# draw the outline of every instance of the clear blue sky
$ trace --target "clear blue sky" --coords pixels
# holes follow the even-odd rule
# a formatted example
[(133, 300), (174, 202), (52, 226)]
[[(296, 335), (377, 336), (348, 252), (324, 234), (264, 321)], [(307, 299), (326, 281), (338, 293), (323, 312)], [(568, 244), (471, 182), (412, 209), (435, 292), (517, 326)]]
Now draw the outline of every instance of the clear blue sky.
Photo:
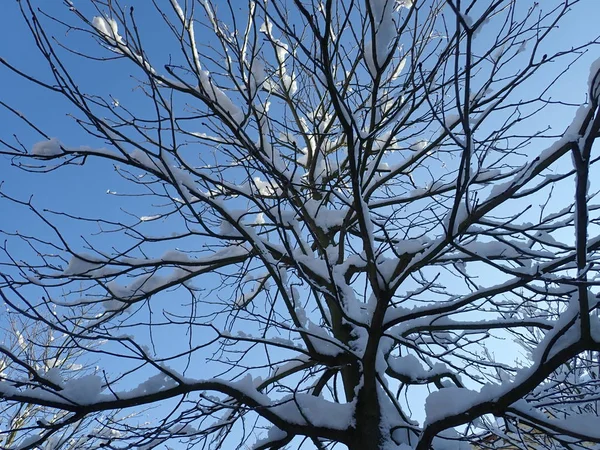
[[(11, 169), (5, 161), (0, 167), (0, 179), (5, 182), (4, 188), (6, 192), (18, 194), (25, 199), (32, 193), (37, 204), (59, 201), (66, 208), (76, 208), (77, 212), (94, 213), (114, 210), (123, 199), (117, 199), (105, 194), (108, 189), (119, 191), (120, 181), (112, 169), (104, 164), (92, 163), (83, 168), (72, 168), (48, 175), (32, 175)], [(3, 81), (0, 87), (0, 99), (15, 107), (51, 136), (58, 138), (67, 145), (77, 146), (81, 145), (102, 146), (102, 143), (84, 134), (67, 115), (72, 109), (70, 105), (58, 96), (13, 75), (2, 69), (1, 75)], [(7, 1), (3, 6), (3, 26), (0, 30), (0, 55), (29, 73), (38, 74), (45, 80), (49, 80), (47, 68), (38, 53), (20, 15), (17, 1)], [(73, 71), (76, 81), (89, 92), (113, 95), (121, 100), (130, 97), (140, 99), (131, 90), (134, 85), (127, 72), (127, 65), (123, 66), (123, 71), (115, 70), (112, 64), (110, 70), (105, 70), (103, 64), (68, 56), (65, 60)], [(570, 45), (598, 34), (597, 19), (600, 15), (600, 3), (595, 0), (584, 0), (555, 33), (552, 44)], [(596, 56), (591, 54), (581, 59), (555, 90), (560, 99), (571, 101), (584, 101), (589, 64)], [(12, 115), (0, 109), (0, 118), (2, 138), (9, 139), (11, 134), (16, 134), (27, 147), (42, 139)], [(156, 19), (150, 3), (140, 2), (136, 7), (136, 15), (143, 30), (146, 20), (149, 24)], [(165, 55), (169, 53), (169, 47), (162, 42), (158, 34), (146, 33), (147, 48), (155, 48)], [(66, 36), (53, 26), (57, 38), (86, 49), (91, 47), (79, 44), (90, 40), (77, 35)], [(553, 124), (559, 129), (569, 121), (571, 117), (555, 117), (545, 114), (539, 117), (540, 124)], [(51, 14), (59, 12), (63, 18), (66, 9), (60, 1), (38, 2), (46, 11)], [(16, 226), (22, 226), (23, 215), (10, 212), (4, 218)], [(76, 2), (83, 11), (91, 12), (88, 1)], [(10, 206), (2, 204), (5, 213), (13, 210)]]

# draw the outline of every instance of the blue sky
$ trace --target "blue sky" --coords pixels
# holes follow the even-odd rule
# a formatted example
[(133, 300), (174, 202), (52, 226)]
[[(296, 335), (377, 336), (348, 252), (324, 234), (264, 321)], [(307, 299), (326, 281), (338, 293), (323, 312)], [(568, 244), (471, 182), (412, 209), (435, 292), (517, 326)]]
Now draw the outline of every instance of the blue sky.
[[(120, 191), (124, 186), (110, 164), (91, 161), (83, 167), (68, 167), (49, 174), (28, 174), (10, 167), (6, 158), (1, 156), (0, 175), (5, 192), (27, 200), (31, 194), (35, 204), (43, 207), (49, 205), (76, 213), (104, 216), (119, 213), (120, 207), (130, 207), (144, 213), (137, 200), (107, 195), (107, 190)], [(72, 107), (60, 97), (1, 69), (3, 82), (0, 88), (0, 99), (19, 110), (49, 135), (58, 138), (67, 145), (103, 146), (102, 143), (82, 132), (67, 115)], [(18, 2), (8, 2), (3, 6), (4, 26), (0, 30), (1, 56), (25, 71), (49, 81), (47, 67), (38, 53), (18, 9)], [(80, 85), (91, 92), (113, 95), (122, 101), (139, 97), (134, 93), (135, 81), (130, 78), (126, 66), (113, 63), (108, 65), (68, 55), (65, 59)], [(600, 13), (600, 4), (594, 0), (584, 0), (562, 24), (550, 44), (568, 47), (573, 43), (587, 40), (597, 34), (597, 18)], [(589, 63), (600, 54), (593, 50), (580, 60), (554, 90), (559, 99), (574, 102), (584, 101)], [(13, 115), (1, 109), (0, 114), (2, 138), (9, 140), (15, 133), (28, 149), (42, 139)], [(11, 229), (41, 229), (24, 210), (2, 201), (4, 227)], [(92, 50), (96, 54), (107, 55), (106, 51), (90, 46), (92, 40), (79, 34), (64, 35), (64, 31), (47, 20), (56, 37), (80, 49)], [(151, 28), (156, 17), (150, 4), (140, 2), (136, 7), (136, 15), (143, 29)], [(156, 54), (168, 55), (171, 42), (164, 43), (160, 35), (148, 31), (142, 35), (148, 42), (147, 47), (156, 49)], [(538, 119), (540, 124), (555, 125), (557, 130), (563, 129), (572, 116), (555, 117), (551, 114), (542, 114)], [(61, 1), (51, 2), (36, 2), (50, 14), (59, 13), (63, 18), (69, 15)], [(78, 2), (78, 7), (91, 12), (88, 2)]]
[[(144, 207), (146, 203), (138, 198), (111, 196), (106, 191), (126, 192), (127, 187), (109, 163), (91, 160), (83, 167), (67, 167), (49, 174), (31, 174), (10, 167), (7, 158), (1, 157), (0, 180), (4, 181), (3, 190), (24, 200), (32, 196), (34, 204), (41, 208), (48, 207), (94, 217), (112, 217), (122, 214), (122, 209), (132, 210), (140, 215), (147, 213)], [(67, 114), (72, 111), (72, 106), (62, 98), (14, 75), (1, 68), (3, 81), (0, 91), (0, 99), (19, 110), (51, 137), (56, 137), (69, 146), (103, 146), (102, 142), (85, 134)], [(129, 65), (112, 62), (107, 64), (67, 55), (65, 59), (79, 85), (89, 92), (115, 96), (122, 102), (139, 99), (134, 90), (136, 83), (130, 76)], [(38, 52), (19, 12), (17, 2), (9, 2), (3, 9), (5, 26), (0, 30), (1, 56), (24, 71), (39, 76), (44, 80), (49, 80), (47, 67)], [(587, 0), (578, 5), (577, 14), (570, 14), (557, 31), (549, 46), (560, 45), (564, 47), (593, 38), (597, 30), (596, 24), (600, 11), (600, 4), (594, 0)], [(585, 98), (589, 63), (600, 55), (600, 49), (595, 53), (593, 48), (554, 89), (554, 96), (566, 101), (581, 103)], [(147, 48), (165, 58), (171, 50), (172, 41), (165, 42), (161, 35), (152, 32), (156, 15), (150, 3), (138, 3), (135, 13), (147, 42)], [(0, 203), (3, 214), (3, 228), (40, 234), (48, 231), (25, 209), (4, 201)], [(10, 140), (14, 133), (27, 148), (43, 139), (12, 114), (0, 109), (2, 139)], [(93, 45), (93, 40), (81, 33), (64, 34), (64, 30), (47, 20), (49, 28), (55, 36), (78, 50), (91, 51), (96, 55), (110, 56), (108, 52)], [(538, 117), (538, 126), (553, 125), (557, 131), (563, 129), (573, 116), (567, 115), (557, 117), (548, 111)], [(62, 2), (37, 2), (50, 14), (58, 14), (62, 17), (70, 17)], [(84, 233), (82, 226), (69, 221), (64, 221), (65, 230), (75, 237)], [(89, 2), (77, 2), (79, 7), (93, 15)], [(572, 194), (565, 191), (563, 198), (556, 201), (570, 201)], [(28, 252), (15, 243), (11, 243), (13, 250)]]
[[(41, 207), (49, 206), (76, 214), (111, 217), (122, 214), (121, 208), (130, 209), (143, 215), (146, 202), (135, 198), (116, 197), (107, 194), (107, 190), (122, 192), (126, 187), (109, 163), (91, 161), (83, 167), (68, 167), (49, 174), (29, 174), (10, 167), (7, 158), (0, 156), (0, 180), (4, 181), (3, 191), (25, 200), (32, 194), (34, 203)], [(50, 136), (57, 137), (68, 146), (103, 146), (102, 142), (88, 136), (79, 129), (67, 115), (71, 106), (58, 96), (21, 79), (0, 68), (3, 83), (0, 87), (0, 99), (18, 109)], [(4, 26), (0, 31), (0, 56), (24, 70), (47, 80), (48, 71), (37, 51), (18, 11), (17, 2), (11, 2), (3, 7)], [(137, 97), (134, 90), (135, 82), (126, 71), (127, 66), (111, 63), (110, 65), (69, 56), (65, 59), (82, 86), (95, 93), (111, 94), (123, 102)], [(600, 16), (600, 4), (595, 0), (582, 1), (577, 15), (572, 14), (563, 23), (550, 44), (568, 47), (573, 43), (592, 39), (598, 32), (597, 21)], [(554, 89), (556, 96), (563, 100), (575, 103), (585, 101), (589, 64), (600, 55), (600, 48), (596, 48), (578, 62), (570, 73)], [(37, 233), (45, 229), (24, 209), (1, 200), (2, 228)], [(42, 139), (15, 117), (3, 110), (0, 111), (1, 137), (8, 140), (14, 132), (28, 149)], [(573, 115), (554, 116), (550, 110), (538, 118), (538, 126), (552, 125), (562, 131)], [(155, 18), (149, 2), (138, 2), (136, 13), (142, 25), (151, 24)], [(145, 36), (158, 53), (169, 54), (169, 44), (163, 42), (160, 35), (148, 32)], [(65, 36), (57, 34), (58, 39), (65, 39), (86, 50), (92, 48), (76, 35)], [(48, 12), (65, 10), (60, 1), (42, 3)], [(67, 232), (76, 236), (85, 231), (71, 222), (65, 223)], [(572, 192), (565, 192), (555, 201), (568, 202), (572, 196)], [(28, 253), (26, 249), (12, 243), (18, 252)], [(98, 54), (108, 54), (102, 49)], [(81, 2), (85, 10), (87, 2)]]
[[(0, 179), (4, 181), (5, 192), (19, 194), (23, 200), (33, 193), (35, 202), (41, 204), (58, 200), (67, 208), (73, 207), (79, 212), (98, 212), (106, 208), (109, 212), (124, 199), (116, 199), (106, 194), (107, 190), (119, 190), (120, 181), (109, 165), (93, 162), (84, 167), (68, 168), (53, 174), (31, 175), (11, 168), (4, 162), (0, 167)], [(17, 109), (49, 135), (58, 138), (67, 145), (77, 146), (81, 145), (102, 146), (101, 142), (85, 134), (67, 115), (73, 109), (64, 99), (2, 69), (3, 84), (0, 88), (0, 99)], [(47, 66), (38, 53), (18, 9), (18, 2), (9, 2), (3, 7), (4, 25), (0, 31), (1, 46), (0, 54), (8, 61), (27, 72), (49, 81)], [(105, 95), (110, 94), (122, 101), (130, 98), (139, 100), (134, 91), (135, 83), (129, 76), (128, 65), (118, 65), (113, 62), (109, 65), (68, 55), (65, 59), (78, 83), (86, 91)], [(584, 0), (556, 31), (550, 45), (568, 46), (592, 38), (597, 31), (597, 18), (600, 14), (600, 4), (594, 0)], [(582, 102), (585, 97), (589, 65), (596, 57), (592, 51), (582, 58), (554, 89), (553, 97), (572, 102)], [(6, 110), (0, 110), (2, 138), (7, 139), (15, 133), (27, 148), (43, 139)], [(58, 39), (78, 49), (92, 50), (94, 54), (107, 56), (107, 52), (90, 45), (92, 41), (89, 37), (74, 33), (64, 36), (64, 30), (46, 21)], [(156, 49), (156, 54), (168, 55), (172, 41), (162, 39), (158, 33), (143, 33), (147, 49)], [(150, 4), (139, 3), (134, 11), (143, 30), (151, 28), (156, 18), (153, 8)], [(540, 124), (554, 125), (558, 131), (566, 125), (571, 117), (558, 117), (545, 113), (538, 118)], [(61, 1), (51, 2), (33, 2), (40, 5), (50, 14), (58, 13), (62, 17), (69, 17)], [(9, 223), (22, 226), (23, 215), (9, 213), (8, 217)], [(88, 2), (78, 2), (78, 8), (93, 14)], [(3, 209), (12, 211), (12, 207), (2, 204)]]

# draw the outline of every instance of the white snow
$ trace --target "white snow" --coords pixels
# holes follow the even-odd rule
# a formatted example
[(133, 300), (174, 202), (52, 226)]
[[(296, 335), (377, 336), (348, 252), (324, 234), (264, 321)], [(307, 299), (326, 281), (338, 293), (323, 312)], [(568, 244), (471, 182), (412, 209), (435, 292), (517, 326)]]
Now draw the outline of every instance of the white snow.
[(395, 246), (395, 251), (398, 255), (409, 254), (415, 254), (425, 249), (431, 244), (431, 240), (425, 237), (421, 238), (415, 239), (410, 239), (400, 240)]
[(286, 74), (285, 73), (282, 77), (282, 82), (286, 91), (287, 91), (290, 96), (296, 93), (298, 86), (296, 79)]
[(163, 216), (159, 215), (152, 215), (150, 216), (142, 216), (140, 217), (140, 221), (144, 222), (157, 220), (158, 219)]
[(235, 303), (237, 307), (242, 308), (246, 306), (256, 297), (257, 293), (256, 291), (252, 290), (250, 291), (242, 294), (236, 298)]
[(251, 74), (257, 86), (263, 83), (267, 77), (264, 64), (256, 58), (254, 58), (251, 63), (250, 70)]
[(254, 186), (258, 191), (259, 194), (263, 196), (271, 196), (275, 195), (278, 190), (275, 184), (271, 180), (263, 181), (258, 175), (252, 179)]
[(97, 31), (108, 41), (110, 45), (115, 46), (118, 44), (124, 44), (123, 38), (119, 35), (118, 30), (118, 25), (114, 18), (108, 18), (97, 16), (92, 19), (92, 24)]
[(59, 155), (63, 153), (62, 146), (61, 142), (55, 138), (51, 138), (51, 139), (39, 142), (33, 145), (32, 150), (32, 154), (36, 156), (42, 156), (46, 157), (55, 156)]
[(461, 413), (478, 402), (479, 397), (479, 393), (465, 388), (453, 387), (447, 387), (430, 393), (426, 399), (425, 406), (426, 415), (425, 426), (432, 423), (453, 415)]
[(63, 275), (67, 276), (72, 275), (89, 275), (91, 271), (95, 270), (102, 266), (102, 262), (101, 262), (95, 257), (91, 255), (83, 253), (79, 255), (73, 255), (67, 267), (63, 272)]
[(32, 435), (27, 437), (23, 440), (16, 446), (8, 448), (8, 450), (19, 450), (27, 448), (34, 444), (38, 442), (42, 437), (41, 435)]
[(233, 121), (238, 124), (242, 122), (244, 118), (244, 113), (229, 97), (226, 93), (215, 85), (210, 78), (210, 73), (205, 70), (201, 70), (199, 73), (200, 82), (199, 87), (210, 99), (213, 102)]
[(59, 393), (63, 396), (79, 404), (91, 404), (96, 401), (104, 388), (103, 385), (103, 381), (101, 377), (97, 375), (87, 375), (80, 378), (71, 379), (65, 382), (64, 383), (64, 389)]
[(327, 333), (325, 329), (316, 325), (311, 321), (309, 319), (306, 328), (307, 336), (317, 352), (324, 355), (333, 356), (339, 355), (343, 350), (345, 346)]
[(51, 367), (44, 375), (44, 378), (58, 386), (63, 387), (63, 380), (60, 369), (55, 367)]
[(340, 209), (341, 210), (332, 209), (326, 205), (314, 200), (309, 200), (304, 205), (307, 211), (314, 220), (316, 225), (326, 231), (337, 226), (341, 226), (348, 212), (348, 208)]
[(598, 98), (600, 86), (600, 57), (591, 64), (590, 69), (588, 80), (588, 86), (590, 94)]
[(257, 440), (252, 448), (257, 448), (261, 447), (263, 448), (267, 448), (267, 444), (276, 442), (283, 439), (287, 437), (287, 433), (276, 426), (269, 427), (269, 429), (265, 438)]
[(410, 150), (417, 151), (422, 151), (429, 145), (429, 141), (425, 140), (420, 140), (409, 146)]
[(145, 381), (141, 383), (135, 388), (127, 392), (118, 394), (120, 398), (133, 398), (139, 396), (150, 394), (162, 391), (176, 386), (177, 382), (165, 373), (159, 373), (149, 378)]
[(393, 74), (392, 73), (391, 81), (393, 81), (397, 79), (402, 73), (406, 64), (407, 59), (405, 55), (399, 62)]
[(280, 401), (274, 401), (270, 409), (281, 417), (290, 422), (303, 425), (308, 424), (318, 427), (327, 427), (339, 430), (345, 430), (353, 423), (354, 417), (354, 404), (349, 404), (335, 403), (322, 398), (307, 394), (298, 393), (285, 398)]
[(460, 119), (460, 118), (459, 114), (453, 113), (449, 114), (446, 114), (444, 118), (444, 124), (446, 127), (450, 127), (457, 123)]
[(505, 47), (506, 46), (502, 45), (491, 55), (491, 58), (494, 63), (498, 62), (504, 53), (505, 49)]
[(395, 0), (368, 0), (372, 12), (375, 31), (375, 45), (371, 42), (365, 43), (363, 49), (365, 61), (371, 75), (376, 76), (377, 72), (394, 49), (391, 45), (396, 36), (396, 25), (393, 18)]
[(275, 367), (272, 371), (271, 376), (274, 377), (278, 375), (293, 371), (298, 368), (306, 364), (310, 359), (310, 355), (300, 355), (294, 359), (282, 364)]
[(156, 170), (159, 169), (157, 165), (149, 155), (148, 153), (143, 151), (139, 149), (136, 149), (129, 154), (129, 155), (133, 160), (139, 163), (143, 166), (148, 168), (152, 170)]
[(396, 4), (398, 8), (406, 8), (408, 9), (412, 7), (413, 5), (413, 0), (396, 0)]
[[(421, 379), (433, 374), (431, 371), (427, 371), (423, 366), (415, 355), (410, 354), (400, 357), (390, 357), (388, 360), (389, 367), (396, 373), (414, 380)], [(441, 370), (445, 369), (444, 367), (440, 367)]]
[(350, 403), (345, 404), (335, 403), (320, 397), (302, 393), (298, 393), (286, 396), (278, 400), (273, 400), (256, 389), (257, 380), (248, 374), (242, 379), (235, 382), (225, 382), (264, 407), (267, 408), (287, 422), (303, 425), (321, 426), (339, 430), (344, 430), (353, 424), (354, 410), (354, 404)]

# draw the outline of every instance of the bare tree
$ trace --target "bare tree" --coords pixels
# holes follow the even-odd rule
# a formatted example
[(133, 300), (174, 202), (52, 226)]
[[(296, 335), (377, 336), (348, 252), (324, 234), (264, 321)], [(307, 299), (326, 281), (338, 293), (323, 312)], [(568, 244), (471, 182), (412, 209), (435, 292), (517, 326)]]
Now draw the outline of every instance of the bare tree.
[[(599, 326), (597, 308), (598, 206), (594, 204), (592, 147), (600, 129), (597, 63), (592, 66), (589, 85), (578, 88), (586, 103), (554, 98), (562, 78), (599, 38), (561, 49), (559, 24), (574, 10), (584, 14), (594, 1), (336, 0), (154, 1), (137, 11), (116, 0), (67, 1), (63, 12), (41, 13), (30, 0), (19, 3), (48, 73), (26, 74), (15, 61), (0, 60), (5, 68), (69, 101), (71, 114), (91, 142), (69, 142), (2, 102), (42, 137), (33, 146), (4, 138), (2, 151), (22, 170), (48, 172), (109, 160), (122, 181), (119, 190), (108, 191), (123, 210), (89, 217), (60, 204), (46, 209), (3, 188), (3, 198), (35, 214), (48, 233), (9, 232), (1, 295), (14, 311), (28, 315), (89, 353), (91, 341), (100, 344), (93, 352), (103, 370), (59, 385), (36, 375), (25, 384), (4, 379), (0, 395), (12, 404), (38, 405), (55, 410), (62, 421), (23, 432), (21, 448), (33, 448), (68, 423), (119, 409), (153, 408), (149, 423), (103, 423), (115, 433), (88, 430), (89, 439), (108, 448), (154, 448), (179, 442), (191, 448), (266, 448), (434, 449), (497, 446), (497, 439), (520, 448), (580, 448), (600, 442), (597, 423)], [(110, 70), (117, 84), (89, 87), (73, 74), (84, 64), (92, 70)], [(27, 244), (31, 257), (23, 258), (10, 249), (15, 242)], [(538, 119), (551, 115), (557, 118), (552, 129)], [(75, 232), (64, 223), (79, 223)]]
[[(3, 342), (0, 346), (0, 377), (5, 385), (9, 384), (15, 387), (33, 389), (45, 386), (54, 390), (60, 390), (74, 379), (84, 379), (94, 373), (93, 365), (79, 358), (86, 353), (83, 349), (70, 344), (72, 340), (69, 335), (56, 333), (53, 328), (45, 325), (45, 320), (31, 320), (30, 315), (16, 312), (8, 308), (4, 311), (6, 327), (1, 328)], [(119, 420), (126, 420), (118, 415), (119, 411), (109, 412), (100, 422), (94, 414), (76, 418), (69, 411), (60, 411), (34, 403), (4, 401), (0, 410), (0, 444), (2, 448), (22, 447), (43, 444), (42, 448), (46, 450), (58, 450), (97, 449), (106, 439), (119, 433), (109, 426)], [(90, 441), (87, 435), (90, 429), (97, 435), (106, 438)], [(45, 432), (38, 434), (34, 433), (25, 441), (21, 439), (41, 427)], [(96, 345), (90, 344), (90, 350)]]

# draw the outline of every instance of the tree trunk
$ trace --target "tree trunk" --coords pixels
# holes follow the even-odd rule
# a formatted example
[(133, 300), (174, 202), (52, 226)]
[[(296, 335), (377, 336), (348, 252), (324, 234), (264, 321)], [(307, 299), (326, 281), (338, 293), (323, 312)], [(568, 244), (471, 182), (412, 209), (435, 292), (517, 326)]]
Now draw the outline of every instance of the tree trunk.
[(349, 450), (380, 450), (382, 443), (382, 435), (380, 427), (381, 419), (379, 400), (377, 395), (376, 382), (375, 376), (364, 375), (364, 384), (358, 394), (355, 417), (356, 423), (354, 440), (349, 444)]

